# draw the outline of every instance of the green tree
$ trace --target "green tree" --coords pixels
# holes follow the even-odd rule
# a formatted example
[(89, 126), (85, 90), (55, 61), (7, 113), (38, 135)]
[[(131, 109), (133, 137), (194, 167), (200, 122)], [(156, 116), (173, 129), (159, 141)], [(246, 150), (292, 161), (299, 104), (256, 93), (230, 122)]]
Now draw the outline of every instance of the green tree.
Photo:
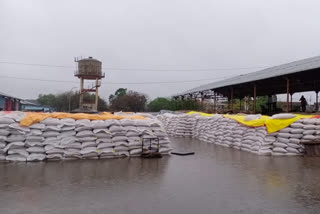
[(125, 96), (127, 93), (127, 89), (125, 88), (120, 88), (116, 90), (115, 94), (111, 94), (109, 97), (109, 102), (112, 103), (112, 101), (118, 98)]
[(171, 100), (167, 99), (168, 98), (159, 97), (151, 101), (148, 105), (148, 110), (151, 111), (158, 112), (156, 111), (165, 110), (173, 110), (173, 106)]
[(132, 111), (134, 112), (145, 111), (145, 109), (147, 101), (147, 97), (143, 94), (133, 91), (128, 91), (127, 93), (127, 89), (119, 88), (115, 93), (115, 94), (109, 97), (110, 103), (110, 108), (114, 111)]
[(115, 93), (116, 98), (117, 97), (121, 97), (126, 95), (127, 93), (127, 89), (125, 88), (121, 88), (117, 89), (117, 91)]
[[(72, 110), (78, 108), (79, 108), (79, 101), (80, 97), (79, 92), (65, 92), (58, 94), (54, 95), (52, 94), (44, 95), (40, 94), (37, 100), (40, 104), (52, 107), (56, 109), (56, 111), (61, 112), (68, 112), (69, 110), (69, 99), (70, 101), (70, 109)], [(108, 110), (108, 107), (106, 101), (99, 97), (98, 98), (98, 111), (104, 111)], [(84, 102), (94, 102), (95, 100), (95, 95), (93, 94), (85, 93), (84, 96)]]
[(182, 100), (178, 99), (178, 100), (173, 99), (169, 99), (161, 97), (158, 97), (150, 102), (148, 105), (148, 110), (151, 111), (170, 110), (174, 111), (183, 110), (199, 110), (200, 106), (198, 104), (195, 100), (191, 100), (187, 99), (188, 100)]
[(46, 94), (48, 95), (43, 94), (39, 94), (37, 101), (42, 105), (51, 106), (53, 107), (55, 105), (56, 101), (56, 96), (53, 94)]

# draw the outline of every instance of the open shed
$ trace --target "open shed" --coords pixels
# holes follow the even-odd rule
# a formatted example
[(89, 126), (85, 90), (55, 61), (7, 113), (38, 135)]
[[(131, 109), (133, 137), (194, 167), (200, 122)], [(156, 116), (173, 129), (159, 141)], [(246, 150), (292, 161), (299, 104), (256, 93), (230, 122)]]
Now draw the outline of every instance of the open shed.
[(281, 65), (242, 75), (237, 76), (224, 80), (203, 85), (197, 87), (176, 95), (174, 97), (182, 97), (187, 96), (191, 97), (200, 94), (204, 96), (207, 94), (213, 94), (215, 100), (216, 95), (219, 94), (228, 97), (232, 104), (233, 99), (238, 98), (240, 99), (246, 96), (250, 96), (254, 98), (254, 112), (256, 107), (256, 97), (270, 95), (287, 93), (287, 104), (286, 108), (288, 113), (290, 110), (290, 95), (297, 92), (314, 91), (316, 92), (316, 109), (318, 109), (318, 94), (320, 87), (320, 56), (317, 56)]

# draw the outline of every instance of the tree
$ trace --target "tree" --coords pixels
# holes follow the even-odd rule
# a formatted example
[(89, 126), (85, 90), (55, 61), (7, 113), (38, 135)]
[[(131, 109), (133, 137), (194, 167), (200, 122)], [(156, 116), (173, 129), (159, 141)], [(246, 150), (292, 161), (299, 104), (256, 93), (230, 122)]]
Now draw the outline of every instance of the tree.
[(148, 110), (151, 111), (157, 112), (161, 110), (170, 110), (174, 109), (172, 107), (172, 103), (169, 99), (161, 97), (159, 97), (151, 101), (148, 105)]
[(39, 94), (37, 101), (42, 105), (45, 105), (53, 107), (56, 102), (56, 96), (53, 94), (46, 94), (48, 95), (43, 94)]
[[(65, 92), (58, 94), (54, 95), (52, 94), (44, 95), (40, 94), (37, 100), (40, 104), (52, 107), (56, 109), (56, 111), (61, 112), (68, 112), (69, 110), (69, 99), (71, 106), (71, 110), (78, 108), (79, 108), (79, 101), (80, 97), (79, 92)], [(107, 104), (106, 101), (99, 97), (98, 98), (98, 111), (104, 111), (108, 110)], [(95, 95), (93, 94), (85, 93), (84, 96), (84, 102), (94, 102), (95, 100)]]
[(125, 88), (121, 88), (117, 89), (117, 91), (115, 92), (115, 96), (117, 97), (121, 97), (127, 94), (127, 89)]
[(161, 97), (158, 97), (150, 102), (148, 105), (148, 110), (151, 111), (170, 110), (174, 111), (181, 110), (199, 110), (200, 107), (196, 101), (192, 100), (181, 100), (169, 99)]
[(114, 95), (110, 95), (109, 98), (111, 106), (110, 106), (112, 110), (117, 111), (132, 111), (134, 112), (145, 111), (147, 100), (146, 96), (140, 93), (133, 91), (128, 91), (127, 93), (127, 89), (121, 88), (119, 88), (115, 93)]
[(113, 100), (124, 96), (127, 94), (127, 89), (125, 88), (121, 88), (117, 89), (114, 95), (112, 93), (109, 97), (109, 101), (111, 104)]

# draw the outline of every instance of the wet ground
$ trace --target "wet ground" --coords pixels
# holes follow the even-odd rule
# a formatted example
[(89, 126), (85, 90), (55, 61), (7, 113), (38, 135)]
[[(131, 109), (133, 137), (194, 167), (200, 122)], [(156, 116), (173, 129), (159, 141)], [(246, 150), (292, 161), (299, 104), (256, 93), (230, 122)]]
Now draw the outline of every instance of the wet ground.
[(173, 147), (177, 150), (191, 150), (197, 152), (192, 156), (177, 156), (165, 157), (161, 159), (149, 159), (129, 158), (123, 159), (38, 163), (18, 163), (0, 164), (0, 214), (27, 213), (47, 214), (73, 213), (80, 214), (95, 213), (126, 214), (204, 214), (215, 213), (219, 214), (246, 213), (271, 213), (276, 214), (295, 213), (299, 214), (306, 213), (320, 214), (320, 158), (286, 157), (269, 157), (259, 156), (245, 152), (188, 139), (174, 139)]

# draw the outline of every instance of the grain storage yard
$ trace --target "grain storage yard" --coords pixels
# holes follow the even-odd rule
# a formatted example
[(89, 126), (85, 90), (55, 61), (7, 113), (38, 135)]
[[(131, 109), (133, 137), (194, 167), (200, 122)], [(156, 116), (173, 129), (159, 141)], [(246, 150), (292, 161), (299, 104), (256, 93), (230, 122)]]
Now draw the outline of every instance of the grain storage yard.
[(0, 204), (5, 205), (0, 207), (0, 213), (14, 214), (19, 213), (64, 213), (68, 214), (75, 213), (81, 214), (90, 213), (152, 213), (156, 214), (169, 213), (290, 213), (306, 213), (317, 214), (320, 208), (320, 188), (318, 180), (320, 165), (320, 158), (303, 158), (299, 156), (282, 157), (262, 156), (213, 144), (205, 143), (193, 138), (171, 138), (173, 149), (178, 150), (186, 149), (195, 151), (195, 155), (183, 157), (179, 156), (166, 156), (160, 159), (150, 159), (130, 158), (95, 160), (67, 161), (60, 162), (14, 163), (0, 164), (0, 169), (2, 173), (0, 177)]
[[(318, 213), (320, 197), (318, 177), (320, 164), (320, 157), (303, 157), (304, 147), (301, 142), (314, 140), (318, 137), (319, 119), (285, 114), (276, 115), (274, 119), (258, 115), (249, 115), (245, 121), (243, 115), (212, 115), (195, 112), (177, 115), (165, 113), (155, 117), (147, 114), (119, 116), (107, 114), (88, 116), (91, 120), (83, 119), (84, 115), (71, 114), (33, 114), (29, 115), (19, 112), (1, 115), (1, 129), (2, 161), (0, 169), (4, 176), (0, 176), (0, 204), (7, 204), (0, 207), (0, 213), (76, 213), (205, 213), (211, 213), (213, 209), (218, 213)], [(160, 159), (142, 159), (138, 157), (141, 152), (141, 137), (154, 136), (155, 133), (161, 139), (160, 150), (162, 154), (167, 154), (171, 151), (193, 151), (196, 155), (186, 156), (165, 155)], [(267, 120), (282, 120), (281, 125), (277, 125)], [(282, 125), (287, 127), (278, 130)], [(88, 203), (78, 203), (86, 200)]]

